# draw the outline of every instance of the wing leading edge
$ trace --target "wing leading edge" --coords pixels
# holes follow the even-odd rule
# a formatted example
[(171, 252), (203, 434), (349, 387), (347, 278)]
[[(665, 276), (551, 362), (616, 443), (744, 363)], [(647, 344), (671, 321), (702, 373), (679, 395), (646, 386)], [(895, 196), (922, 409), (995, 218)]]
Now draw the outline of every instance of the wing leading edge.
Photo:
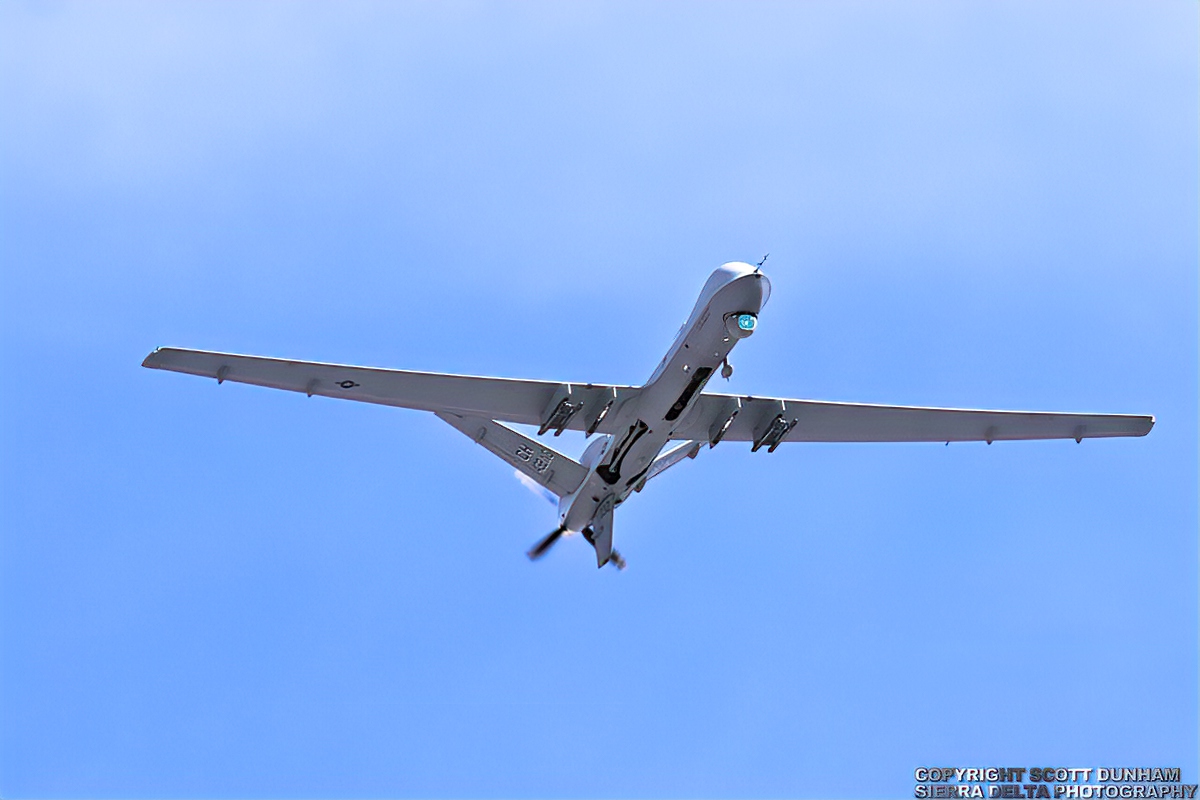
[(1155, 424), (1153, 416), (985, 410), (897, 406), (711, 394), (702, 394), (684, 425), (675, 431), (674, 439), (742, 441), (767, 444), (786, 442), (931, 442), (1101, 438), (1146, 435)]
[(437, 412), (449, 412), (518, 424), (543, 425), (558, 409), (562, 423), (553, 427), (559, 430), (590, 430), (608, 434), (617, 408), (640, 390), (631, 387), (470, 376), (351, 366), (173, 348), (158, 348), (143, 360), (143, 366), (264, 387), (342, 399)]

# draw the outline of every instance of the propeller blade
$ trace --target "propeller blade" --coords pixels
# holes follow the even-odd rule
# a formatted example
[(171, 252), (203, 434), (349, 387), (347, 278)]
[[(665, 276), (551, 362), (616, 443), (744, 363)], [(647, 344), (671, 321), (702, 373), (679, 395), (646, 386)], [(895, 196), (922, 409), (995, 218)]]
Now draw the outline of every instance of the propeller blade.
[(527, 553), (530, 560), (535, 560), (543, 556), (550, 548), (562, 535), (566, 530), (565, 526), (561, 525), (536, 543)]

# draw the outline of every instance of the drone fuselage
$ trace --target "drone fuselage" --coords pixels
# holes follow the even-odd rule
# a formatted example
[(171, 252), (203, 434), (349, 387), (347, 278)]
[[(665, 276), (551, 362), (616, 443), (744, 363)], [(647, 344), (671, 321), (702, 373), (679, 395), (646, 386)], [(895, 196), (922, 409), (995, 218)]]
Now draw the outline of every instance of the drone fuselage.
[(668, 351), (639, 394), (613, 413), (617, 432), (591, 444), (580, 461), (590, 470), (578, 490), (562, 497), (559, 505), (561, 524), (567, 531), (584, 531), (599, 516), (624, 501), (643, 482), (652, 463), (670, 440), (676, 428), (687, 422), (706, 383), (722, 365), (739, 339), (751, 336), (757, 324), (757, 317), (770, 294), (770, 281), (751, 265), (734, 261), (715, 270), (706, 283), (693, 310)]

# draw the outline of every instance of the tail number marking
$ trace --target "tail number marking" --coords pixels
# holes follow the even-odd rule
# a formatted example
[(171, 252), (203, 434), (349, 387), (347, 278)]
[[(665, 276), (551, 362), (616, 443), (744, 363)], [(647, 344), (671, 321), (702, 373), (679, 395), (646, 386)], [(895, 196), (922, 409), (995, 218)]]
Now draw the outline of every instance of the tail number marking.
[(532, 448), (524, 444), (520, 444), (514, 454), (517, 459), (523, 462), (531, 464), (535, 473), (542, 474), (546, 472), (554, 458), (554, 454), (544, 450), (537, 452)]

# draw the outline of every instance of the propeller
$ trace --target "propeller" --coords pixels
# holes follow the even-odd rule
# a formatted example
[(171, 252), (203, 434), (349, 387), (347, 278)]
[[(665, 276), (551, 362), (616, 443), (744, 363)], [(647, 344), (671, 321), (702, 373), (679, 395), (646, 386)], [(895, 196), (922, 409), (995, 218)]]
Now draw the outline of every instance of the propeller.
[(565, 525), (561, 525), (540, 540), (527, 551), (527, 555), (530, 560), (535, 560), (543, 556), (555, 543), (563, 534), (566, 530)]

